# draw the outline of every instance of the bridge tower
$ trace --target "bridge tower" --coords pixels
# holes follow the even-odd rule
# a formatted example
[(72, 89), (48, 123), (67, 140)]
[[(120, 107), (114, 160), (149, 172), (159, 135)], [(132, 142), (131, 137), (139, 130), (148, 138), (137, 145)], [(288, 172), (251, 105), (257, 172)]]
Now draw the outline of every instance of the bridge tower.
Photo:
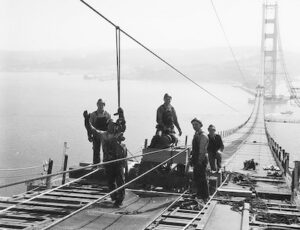
[(263, 5), (263, 17), (261, 50), (262, 62), (262, 82), (264, 86), (265, 90), (265, 99), (276, 99), (276, 69), (277, 61), (278, 39), (278, 6), (276, 1), (266, 1)]

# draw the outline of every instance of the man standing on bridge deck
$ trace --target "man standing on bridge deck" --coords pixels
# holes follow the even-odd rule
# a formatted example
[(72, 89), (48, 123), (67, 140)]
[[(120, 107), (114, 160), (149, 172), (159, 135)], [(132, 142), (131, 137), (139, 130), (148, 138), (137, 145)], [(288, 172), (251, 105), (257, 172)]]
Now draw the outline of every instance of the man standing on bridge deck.
[(207, 148), (209, 140), (206, 134), (201, 129), (203, 125), (201, 121), (196, 118), (195, 118), (191, 121), (194, 131), (195, 129), (195, 134), (193, 138), (192, 145), (192, 152), (191, 163), (193, 167), (193, 179), (197, 188), (197, 195), (196, 193), (197, 198), (202, 199), (205, 203), (209, 197), (208, 184), (207, 182), (206, 171), (208, 160), (207, 152)]
[(173, 135), (175, 134), (174, 125), (175, 125), (179, 133), (179, 136), (181, 136), (182, 132), (178, 122), (176, 112), (174, 108), (171, 104), (172, 97), (168, 94), (166, 93), (164, 96), (164, 104), (161, 105), (157, 110), (157, 124), (156, 129), (157, 127), (157, 133), (162, 130), (162, 134), (169, 134)]
[[(88, 128), (94, 131), (94, 135), (101, 136), (103, 147), (103, 162), (111, 161), (128, 157), (127, 156), (127, 151), (125, 145), (121, 143), (125, 139), (123, 135), (126, 129), (126, 123), (123, 110), (120, 107), (115, 115), (119, 115), (119, 117), (115, 123), (112, 119), (108, 120), (107, 131), (98, 130), (89, 122), (87, 122)], [(105, 164), (105, 169), (109, 190), (112, 191), (118, 188), (124, 184), (124, 168), (126, 162), (123, 160), (116, 162)], [(125, 196), (125, 189), (123, 188), (111, 194), (111, 198), (114, 202), (114, 206), (117, 207), (121, 206)], [(87, 112), (84, 113), (85, 120), (87, 120), (88, 116)]]
[[(208, 135), (209, 141), (208, 148), (207, 146), (209, 161), (211, 170), (214, 171), (219, 171), (221, 168), (221, 153), (224, 149), (224, 147), (222, 139), (220, 135), (216, 134), (216, 130), (215, 126), (211, 124), (208, 128), (209, 133)], [(217, 168), (216, 166), (217, 163)]]
[[(93, 127), (98, 130), (105, 131), (107, 130), (108, 120), (111, 119), (111, 115), (106, 111), (104, 110), (105, 102), (101, 99), (100, 98), (97, 102), (97, 110), (90, 114), (90, 122)], [(100, 158), (101, 140), (101, 136), (96, 134), (94, 130), (92, 132), (88, 132), (88, 138), (90, 142), (93, 142), (93, 164), (95, 164), (100, 163), (101, 159)]]

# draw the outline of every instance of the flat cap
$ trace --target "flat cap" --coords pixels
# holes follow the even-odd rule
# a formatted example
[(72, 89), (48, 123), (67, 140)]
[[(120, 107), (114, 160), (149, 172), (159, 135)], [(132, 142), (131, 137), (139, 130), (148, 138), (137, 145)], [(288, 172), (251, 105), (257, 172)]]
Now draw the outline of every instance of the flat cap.
[(195, 118), (193, 119), (192, 119), (191, 123), (197, 122), (198, 123), (202, 126), (204, 125), (202, 123), (199, 119)]

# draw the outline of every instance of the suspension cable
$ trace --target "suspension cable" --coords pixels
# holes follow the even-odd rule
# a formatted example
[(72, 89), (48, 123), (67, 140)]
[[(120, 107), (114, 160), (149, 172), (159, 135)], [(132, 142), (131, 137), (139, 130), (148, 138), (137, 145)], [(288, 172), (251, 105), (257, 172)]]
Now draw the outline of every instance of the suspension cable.
[(235, 108), (230, 105), (215, 95), (200, 85), (192, 79), (178, 69), (163, 58), (157, 54), (149, 48), (133, 37), (125, 31), (119, 27), (90, 5), (83, 0), (80, 0), (80, 1), (92, 10), (98, 15), (108, 22), (110, 24), (116, 28), (118, 28), (120, 32), (121, 32), (133, 41), (150, 53), (167, 65), (176, 72), (183, 77), (191, 82), (195, 85), (214, 98), (223, 104), (228, 107), (232, 110), (236, 112), (238, 112)]
[[(121, 161), (132, 159), (136, 159), (137, 157), (141, 157), (164, 151), (166, 150), (170, 150), (173, 148), (164, 148), (166, 149), (161, 149), (153, 151), (147, 153), (143, 153), (139, 155), (128, 157), (118, 159), (104, 162), (99, 163), (95, 164), (91, 164), (87, 166), (81, 167), (76, 169), (72, 169), (55, 173), (42, 176), (25, 180), (22, 180), (17, 182), (9, 183), (11, 184), (0, 185), (0, 189), (3, 188), (10, 187), (16, 185), (34, 181), (42, 179), (46, 179), (46, 178), (55, 176), (63, 174), (77, 171), (81, 170), (98, 166), (105, 165)], [(184, 147), (186, 146), (179, 146), (176, 148)]]
[(42, 168), (42, 165), (37, 165), (35, 166), (26, 167), (18, 168), (1, 168), (0, 171), (18, 171), (31, 169)]
[[(92, 201), (83, 207), (68, 215), (54, 222), (50, 225), (42, 229), (42, 230), (46, 230), (49, 229), (65, 220), (82, 211), (86, 209), (92, 205), (99, 202), (103, 200), (112, 194), (126, 187), (133, 182), (134, 182), (141, 178), (147, 174), (153, 171), (159, 167), (165, 164), (174, 158), (187, 151), (188, 148), (185, 148), (185, 149), (174, 155), (152, 168), (135, 178), (126, 183), (112, 191), (101, 197), (93, 201)], [(1, 209), (0, 211), (1, 213)]]
[(120, 47), (121, 49), (120, 40), (120, 29), (119, 27), (115, 27), (116, 31), (116, 54), (117, 70), (117, 81), (118, 97), (118, 108), (120, 108), (120, 73), (121, 75), (120, 71), (121, 61), (120, 63), (121, 55), (121, 51)]
[(239, 72), (242, 77), (244, 81), (245, 83), (246, 81), (246, 79), (244, 73), (242, 71), (239, 63), (234, 52), (229, 40), (224, 28), (224, 27), (220, 18), (217, 11), (215, 6), (213, 0), (210, 0), (211, 4), (218, 21), (222, 31), (225, 39), (226, 41), (232, 56), (235, 62)]

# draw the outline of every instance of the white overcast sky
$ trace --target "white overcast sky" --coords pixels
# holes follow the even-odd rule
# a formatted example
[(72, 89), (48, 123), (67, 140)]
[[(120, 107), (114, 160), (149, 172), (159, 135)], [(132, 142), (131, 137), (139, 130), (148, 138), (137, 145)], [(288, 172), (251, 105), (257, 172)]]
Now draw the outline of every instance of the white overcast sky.
[[(36, 51), (43, 50), (93, 50), (110, 49), (115, 46), (114, 29), (78, 0), (0, 0), (0, 27), (1, 31), (0, 50), (32, 50)], [(85, 0), (90, 4), (125, 30), (148, 46), (154, 49), (200, 49), (204, 48), (226, 46), (226, 43), (209, 0)], [(213, 0), (218, 11), (229, 39), (233, 47), (244, 46), (260, 47), (262, 15), (262, 0)], [(300, 52), (300, 28), (298, 24), (300, 20), (300, 0), (279, 0), (279, 14), (281, 35), (284, 49)], [(122, 40), (123, 48), (132, 48), (136, 47), (133, 43)]]

